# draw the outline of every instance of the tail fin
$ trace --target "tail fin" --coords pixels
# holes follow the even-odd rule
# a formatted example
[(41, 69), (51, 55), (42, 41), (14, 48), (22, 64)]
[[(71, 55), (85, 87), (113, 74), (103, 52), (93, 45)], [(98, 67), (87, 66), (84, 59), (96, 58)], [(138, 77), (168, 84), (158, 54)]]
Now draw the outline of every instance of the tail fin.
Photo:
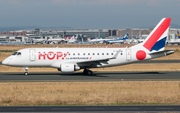
[(157, 25), (153, 30), (148, 36), (144, 42), (138, 45), (141, 45), (147, 50), (151, 52), (154, 51), (159, 51), (164, 50), (165, 45), (168, 34), (170, 24), (171, 18), (163, 18)]
[(178, 30), (177, 32), (178, 36), (178, 38), (180, 38), (180, 34)]
[(66, 30), (63, 35), (63, 38), (67, 37), (66, 36)]
[(72, 40), (74, 39), (74, 35), (69, 39)]
[(77, 40), (78, 36), (77, 34), (74, 39)]
[(77, 41), (78, 35), (75, 36), (77, 37), (73, 36), (69, 39), (67, 43), (73, 43)]
[(128, 32), (123, 38), (124, 40), (128, 39), (129, 35)]
[(69, 40), (70, 36), (69, 36), (65, 39), (68, 40)]

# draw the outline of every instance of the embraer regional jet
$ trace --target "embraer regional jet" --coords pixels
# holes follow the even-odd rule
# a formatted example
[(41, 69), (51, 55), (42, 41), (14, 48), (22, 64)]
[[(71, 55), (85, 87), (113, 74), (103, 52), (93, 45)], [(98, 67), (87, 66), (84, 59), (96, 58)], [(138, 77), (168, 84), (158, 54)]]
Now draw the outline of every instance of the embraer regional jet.
[(7, 58), (1, 63), (5, 65), (21, 67), (26, 70), (25, 75), (28, 75), (28, 67), (51, 67), (56, 68), (63, 73), (72, 73), (81, 69), (84, 69), (83, 73), (88, 75), (92, 75), (93, 72), (88, 69), (93, 68), (99, 68), (115, 66), (123, 65), (133, 63), (140, 61), (147, 60), (159, 57), (168, 55), (174, 53), (174, 50), (165, 50), (165, 44), (170, 24), (171, 18), (163, 18), (144, 41), (144, 42), (136, 45), (129, 48), (34, 48), (22, 49), (16, 52)]

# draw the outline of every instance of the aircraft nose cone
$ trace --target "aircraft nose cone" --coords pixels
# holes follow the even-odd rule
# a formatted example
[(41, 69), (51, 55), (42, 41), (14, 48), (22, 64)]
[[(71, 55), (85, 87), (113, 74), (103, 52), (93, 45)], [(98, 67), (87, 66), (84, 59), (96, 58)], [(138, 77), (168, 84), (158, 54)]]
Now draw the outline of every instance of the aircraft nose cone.
[(7, 65), (8, 64), (8, 60), (6, 58), (2, 63), (3, 65)]

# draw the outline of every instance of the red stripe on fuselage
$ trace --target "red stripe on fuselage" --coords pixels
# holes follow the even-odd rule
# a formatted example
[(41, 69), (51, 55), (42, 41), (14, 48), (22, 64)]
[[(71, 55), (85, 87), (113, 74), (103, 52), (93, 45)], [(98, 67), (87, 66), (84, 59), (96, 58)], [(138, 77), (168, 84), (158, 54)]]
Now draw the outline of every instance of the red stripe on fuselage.
[(168, 28), (170, 24), (171, 18), (166, 18), (159, 26), (156, 30), (151, 36), (145, 43), (143, 46), (150, 51), (151, 49), (158, 40)]

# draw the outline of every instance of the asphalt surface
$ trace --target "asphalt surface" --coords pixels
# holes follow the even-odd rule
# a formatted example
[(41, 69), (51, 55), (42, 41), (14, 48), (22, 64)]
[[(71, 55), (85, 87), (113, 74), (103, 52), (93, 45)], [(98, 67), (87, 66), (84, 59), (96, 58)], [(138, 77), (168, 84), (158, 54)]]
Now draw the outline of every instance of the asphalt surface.
[(77, 112), (90, 112), (94, 113), (94, 112), (98, 113), (107, 112), (119, 112), (126, 111), (133, 112), (131, 111), (138, 112), (161, 112), (159, 111), (168, 112), (172, 111), (170, 112), (180, 111), (180, 106), (178, 105), (172, 105), (168, 106), (162, 105), (164, 106), (4, 106), (0, 107), (0, 112)]
[(177, 72), (103, 72), (105, 73), (94, 72), (94, 74), (90, 76), (86, 75), (82, 75), (84, 74), (79, 72), (78, 73), (70, 74), (63, 74), (58, 72), (56, 73), (29, 73), (28, 77), (23, 74), (25, 73), (0, 73), (0, 82), (49, 82), (55, 81), (60, 82), (66, 82), (71, 81), (69, 82), (76, 81), (123, 81), (137, 81), (156, 80), (180, 80), (180, 72), (176, 71)]
[[(104, 73), (100, 72), (93, 72), (95, 73), (91, 76), (84, 75), (81, 73), (67, 74), (63, 74), (59, 72), (55, 73), (32, 73), (30, 72), (28, 76), (24, 76), (24, 73), (1, 73), (0, 71), (0, 82), (24, 82), (43, 81), (41, 82), (48, 81), (112, 81), (131, 80), (180, 80), (180, 72), (108, 72)], [(149, 61), (138, 62), (141, 63), (180, 63), (180, 60), (147, 60)], [(1, 61), (0, 63), (1, 65)]]

